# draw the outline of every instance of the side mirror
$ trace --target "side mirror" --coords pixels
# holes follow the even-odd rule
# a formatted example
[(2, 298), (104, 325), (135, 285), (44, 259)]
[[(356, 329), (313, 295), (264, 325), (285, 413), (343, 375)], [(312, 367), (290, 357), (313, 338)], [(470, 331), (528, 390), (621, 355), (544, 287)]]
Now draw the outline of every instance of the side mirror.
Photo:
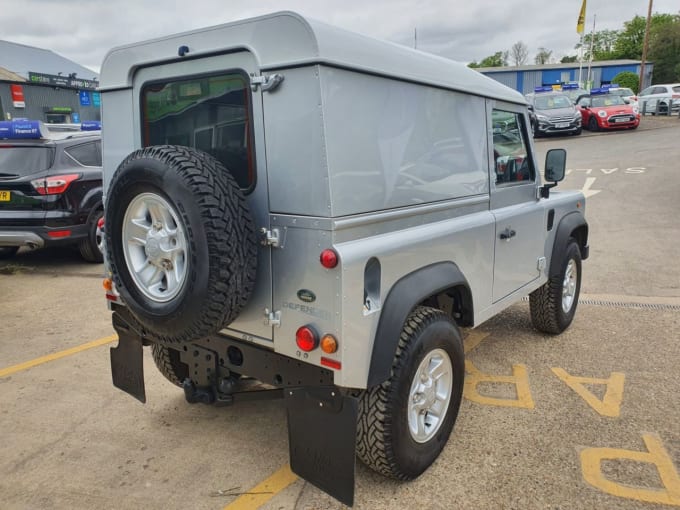
[(551, 181), (551, 183), (544, 185), (540, 190), (540, 198), (549, 198), (549, 190), (557, 185), (558, 182), (564, 179), (566, 166), (566, 150), (562, 149), (551, 149), (546, 153), (545, 171), (544, 173), (546, 181)]
[(564, 179), (566, 166), (566, 158), (567, 154), (565, 149), (551, 149), (546, 153), (545, 170), (545, 181), (558, 182)]
[(533, 112), (534, 110), (534, 106), (532, 105), (528, 105), (528, 110)]

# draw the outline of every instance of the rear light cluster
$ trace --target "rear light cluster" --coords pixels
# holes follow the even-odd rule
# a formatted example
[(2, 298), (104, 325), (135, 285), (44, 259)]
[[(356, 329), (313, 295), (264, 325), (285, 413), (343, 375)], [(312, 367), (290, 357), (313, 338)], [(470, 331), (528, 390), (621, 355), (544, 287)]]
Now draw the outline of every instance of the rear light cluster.
[[(332, 354), (338, 351), (338, 344), (337, 340), (333, 335), (329, 334), (324, 335), (320, 340), (317, 331), (310, 325), (299, 327), (296, 333), (296, 343), (299, 349), (305, 352), (310, 352), (320, 347), (323, 352), (327, 354)], [(321, 356), (320, 364), (337, 370), (341, 370), (341, 362), (333, 359)]]
[(62, 175), (51, 176), (44, 178), (36, 179), (31, 181), (32, 185), (37, 192), (42, 195), (52, 195), (64, 193), (72, 182), (80, 178), (82, 174), (66, 174)]

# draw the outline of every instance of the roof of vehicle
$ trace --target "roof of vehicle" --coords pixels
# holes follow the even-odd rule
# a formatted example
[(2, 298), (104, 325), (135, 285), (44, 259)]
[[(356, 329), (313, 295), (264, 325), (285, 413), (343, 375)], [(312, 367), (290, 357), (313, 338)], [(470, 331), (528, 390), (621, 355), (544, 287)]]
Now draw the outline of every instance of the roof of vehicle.
[(161, 62), (178, 60), (178, 47), (185, 45), (189, 46), (189, 55), (194, 58), (199, 56), (238, 50), (248, 50), (255, 56), (262, 71), (314, 64), (324, 64), (426, 84), (516, 103), (525, 104), (523, 96), (518, 92), (460, 63), (393, 43), (378, 40), (305, 18), (295, 13), (286, 11), (155, 39), (140, 43), (113, 48), (105, 57), (101, 68), (100, 87), (102, 91), (131, 87), (136, 69)]

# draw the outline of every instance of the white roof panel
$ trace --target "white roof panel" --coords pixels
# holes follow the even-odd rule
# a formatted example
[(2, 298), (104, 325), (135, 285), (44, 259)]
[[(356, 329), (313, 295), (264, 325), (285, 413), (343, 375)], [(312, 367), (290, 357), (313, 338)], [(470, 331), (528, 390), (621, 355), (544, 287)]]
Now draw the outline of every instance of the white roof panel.
[(521, 94), (457, 62), (396, 44), (378, 40), (305, 18), (293, 12), (280, 12), (273, 14), (114, 48), (106, 56), (102, 65), (100, 80), (100, 90), (132, 87), (133, 74), (137, 68), (178, 59), (178, 48), (184, 45), (189, 47), (189, 58), (242, 49), (252, 52), (263, 71), (310, 64), (326, 64), (466, 92), (516, 103), (526, 104)]

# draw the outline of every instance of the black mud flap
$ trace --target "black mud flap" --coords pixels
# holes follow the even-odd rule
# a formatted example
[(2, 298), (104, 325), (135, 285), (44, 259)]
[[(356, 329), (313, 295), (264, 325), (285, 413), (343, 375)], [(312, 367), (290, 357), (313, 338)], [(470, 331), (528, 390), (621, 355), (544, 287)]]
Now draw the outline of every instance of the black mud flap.
[(336, 387), (286, 389), (284, 393), (287, 410), (291, 469), (295, 473), (348, 506), (353, 506), (354, 496), (355, 454), (358, 402), (356, 398), (342, 395)]
[(142, 338), (115, 312), (113, 318), (113, 325), (119, 337), (118, 346), (110, 349), (112, 377), (114, 386), (126, 392), (143, 403), (146, 403), (143, 367), (143, 349)]

